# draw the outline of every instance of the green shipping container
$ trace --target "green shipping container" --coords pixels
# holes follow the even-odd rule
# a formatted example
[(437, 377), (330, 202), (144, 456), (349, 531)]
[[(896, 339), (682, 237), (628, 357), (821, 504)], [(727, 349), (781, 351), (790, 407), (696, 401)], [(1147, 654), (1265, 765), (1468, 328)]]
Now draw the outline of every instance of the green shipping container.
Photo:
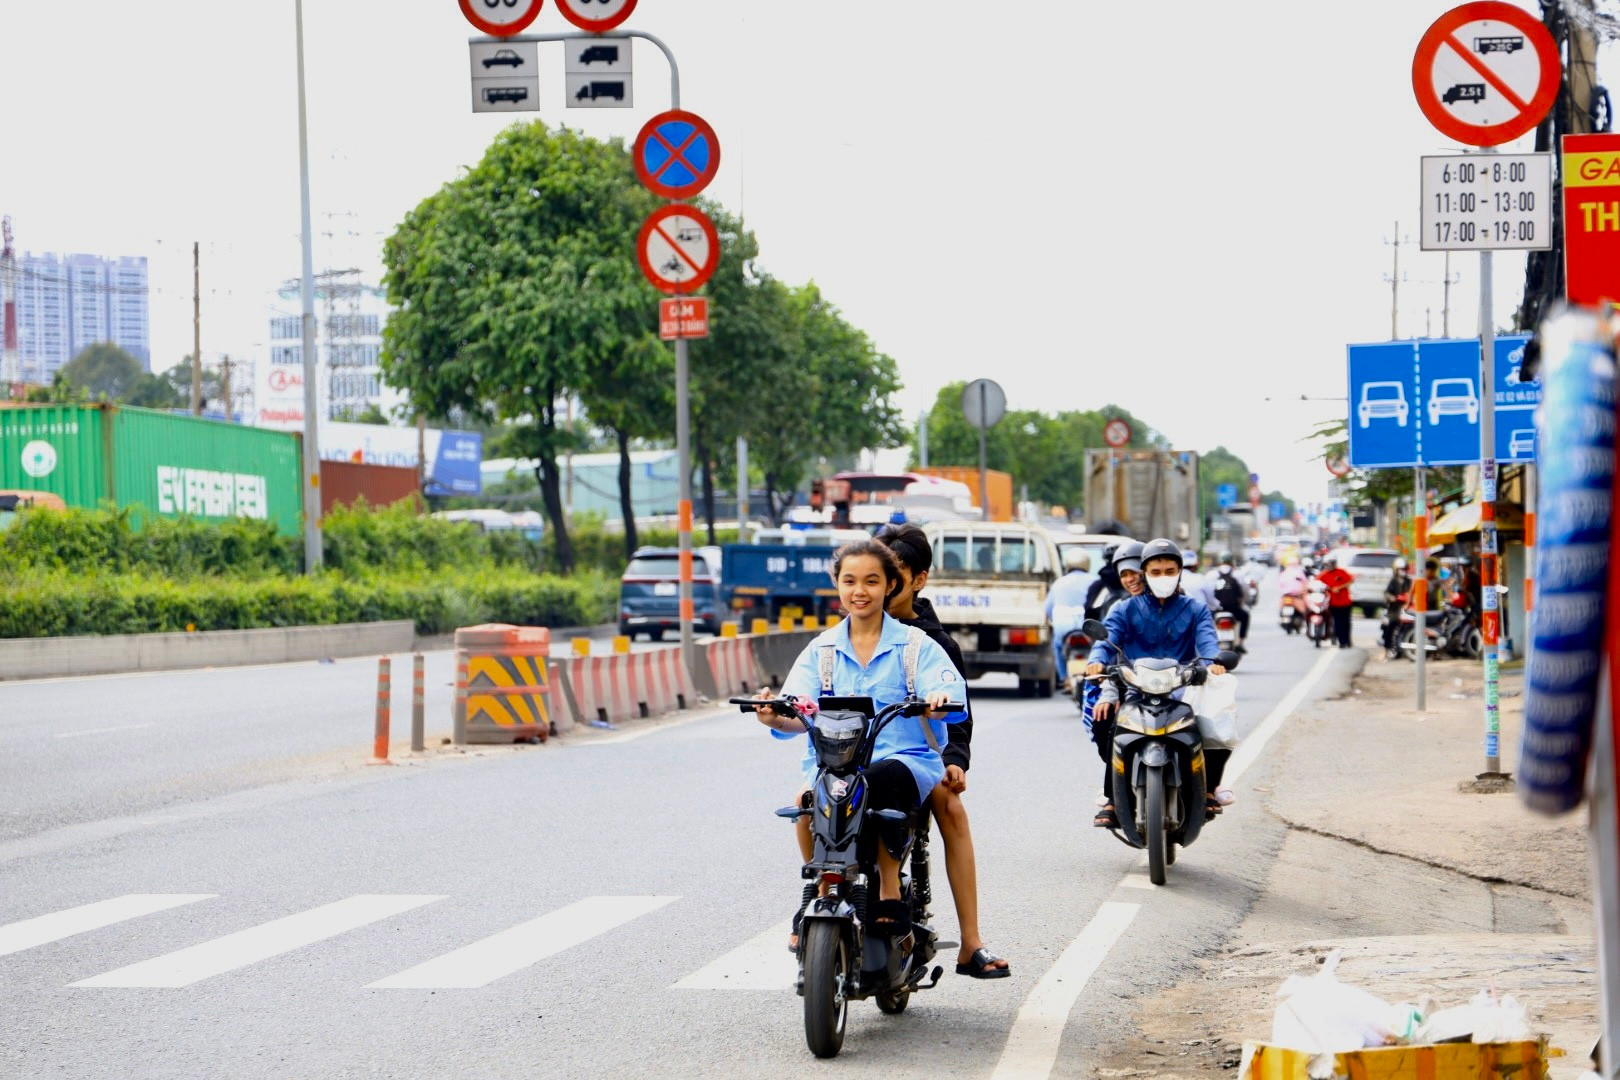
[(57, 494), (71, 507), (95, 508), (108, 498), (106, 463), (106, 412), (99, 406), (65, 405), (33, 405), (17, 407), (0, 407), (0, 489), (42, 491)]
[(218, 522), (237, 516), (271, 520), (284, 535), (296, 535), (301, 527), (301, 480), (300, 441), (296, 435), (163, 412), (112, 406), (53, 406), (0, 407), (0, 487), (52, 491), (72, 506), (93, 507), (107, 501), (167, 517), (188, 516)]

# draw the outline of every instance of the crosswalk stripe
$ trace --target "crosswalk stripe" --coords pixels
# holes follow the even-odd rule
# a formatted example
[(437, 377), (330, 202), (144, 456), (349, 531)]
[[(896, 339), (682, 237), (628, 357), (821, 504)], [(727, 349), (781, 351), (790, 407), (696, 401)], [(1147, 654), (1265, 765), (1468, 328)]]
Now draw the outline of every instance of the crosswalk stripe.
[(0, 926), (0, 956), (31, 948), (142, 916), (213, 898), (217, 894), (128, 894)]
[(673, 989), (720, 990), (793, 990), (797, 975), (797, 961), (786, 948), (792, 925), (789, 919), (763, 932), (702, 968), (675, 983)]
[(364, 895), (353, 896), (71, 984), (75, 987), (182, 987), (296, 949), (445, 898), (438, 895)]
[(401, 989), (479, 988), (679, 899), (674, 896), (597, 896), (586, 898), (370, 984), (367, 988)]

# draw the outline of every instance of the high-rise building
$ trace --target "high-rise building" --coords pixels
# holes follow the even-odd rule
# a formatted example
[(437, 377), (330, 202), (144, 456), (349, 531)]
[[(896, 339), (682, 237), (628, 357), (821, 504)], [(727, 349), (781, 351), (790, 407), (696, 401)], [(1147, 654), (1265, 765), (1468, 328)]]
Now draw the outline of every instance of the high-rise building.
[(21, 375), (24, 381), (43, 383), (85, 347), (96, 342), (111, 342), (133, 355), (148, 372), (151, 364), (147, 258), (143, 257), (105, 258), (93, 255), (24, 252), (17, 260), (16, 287), (16, 314)]
[[(316, 351), (319, 401), (324, 419), (351, 420), (375, 407), (386, 413), (404, 401), (404, 394), (383, 384), (380, 367), (381, 333), (389, 312), (385, 291), (358, 280), (358, 271), (328, 271), (315, 275)], [(298, 280), (288, 281), (278, 293), (282, 311), (270, 319), (269, 363), (261, 365), (256, 387), (257, 425), (294, 428), (302, 427), (302, 320), (296, 312), (300, 297)]]

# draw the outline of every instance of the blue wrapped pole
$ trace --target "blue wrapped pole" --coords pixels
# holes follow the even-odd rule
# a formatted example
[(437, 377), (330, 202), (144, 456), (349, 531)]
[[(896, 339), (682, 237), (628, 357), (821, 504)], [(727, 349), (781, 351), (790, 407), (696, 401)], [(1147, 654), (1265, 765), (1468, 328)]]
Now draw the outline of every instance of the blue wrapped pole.
[(1609, 541), (1615, 449), (1615, 359), (1607, 323), (1591, 311), (1570, 310), (1550, 318), (1542, 327), (1542, 399), (1538, 419), (1540, 478), (1536, 572), (1538, 595), (1531, 626), (1532, 647), (1527, 664), (1524, 725), (1517, 789), (1526, 806), (1551, 816), (1575, 808), (1583, 798), (1600, 682), (1606, 593), (1611, 565)]

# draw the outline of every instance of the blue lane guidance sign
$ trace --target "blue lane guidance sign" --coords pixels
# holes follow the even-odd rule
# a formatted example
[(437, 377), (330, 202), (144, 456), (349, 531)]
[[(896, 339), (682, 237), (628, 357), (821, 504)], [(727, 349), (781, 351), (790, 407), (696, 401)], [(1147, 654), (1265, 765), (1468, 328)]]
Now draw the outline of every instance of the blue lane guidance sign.
[[(1480, 356), (1478, 339), (1385, 342), (1348, 346), (1350, 463), (1357, 468), (1471, 464), (1480, 462)], [(1527, 335), (1495, 338), (1494, 373), (1496, 389), (1496, 460), (1507, 463), (1535, 461), (1535, 443), (1532, 415), (1539, 398), (1539, 384), (1518, 381)]]

